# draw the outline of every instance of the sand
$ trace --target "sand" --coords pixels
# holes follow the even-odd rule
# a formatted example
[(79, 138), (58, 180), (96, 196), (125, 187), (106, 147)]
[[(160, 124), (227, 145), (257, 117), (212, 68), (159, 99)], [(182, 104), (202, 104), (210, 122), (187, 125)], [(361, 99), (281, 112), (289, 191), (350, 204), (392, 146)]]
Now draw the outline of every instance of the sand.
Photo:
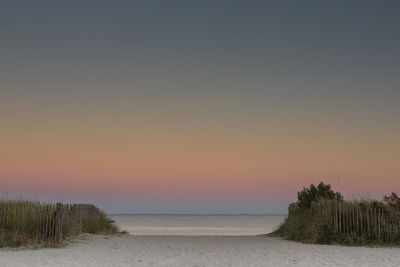
[(0, 266), (135, 266), (245, 266), (305, 266), (309, 267), (332, 266), (375, 266), (400, 266), (400, 248), (383, 248), (349, 247), (318, 245), (309, 245), (283, 240), (277, 238), (256, 236), (133, 236), (129, 235), (108, 237), (88, 235), (62, 248), (11, 251), (0, 249)]
[(222, 235), (233, 236), (238, 235), (242, 236), (249, 235), (258, 235), (271, 232), (277, 228), (284, 220), (286, 216), (282, 215), (118, 215), (113, 215), (112, 217), (120, 228), (127, 231), (133, 235), (189, 235), (193, 236), (198, 235), (218, 236)]

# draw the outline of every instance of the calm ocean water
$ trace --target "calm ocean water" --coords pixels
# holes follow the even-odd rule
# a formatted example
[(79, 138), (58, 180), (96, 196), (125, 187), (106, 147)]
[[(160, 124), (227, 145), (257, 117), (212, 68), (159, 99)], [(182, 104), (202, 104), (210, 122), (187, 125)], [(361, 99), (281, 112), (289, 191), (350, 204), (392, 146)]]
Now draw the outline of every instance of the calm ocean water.
[(256, 235), (268, 233), (274, 230), (283, 222), (285, 215), (112, 215), (111, 217), (115, 220), (122, 230), (126, 230), (132, 235)]

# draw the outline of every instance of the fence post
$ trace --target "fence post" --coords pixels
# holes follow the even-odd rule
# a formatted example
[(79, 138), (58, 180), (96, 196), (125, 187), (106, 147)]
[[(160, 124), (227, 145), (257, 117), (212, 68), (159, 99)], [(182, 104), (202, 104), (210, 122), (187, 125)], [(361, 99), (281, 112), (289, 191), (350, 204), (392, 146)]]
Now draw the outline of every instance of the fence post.
[(341, 216), (342, 218), (341, 213), (341, 204), (342, 203), (338, 202), (338, 221), (339, 231), (340, 235), (342, 232), (341, 221), (342, 219)]
[(378, 222), (378, 237), (381, 238), (381, 210), (382, 209), (378, 208), (378, 214), (377, 218)]
[(55, 225), (54, 229), (55, 237), (55, 241), (58, 242), (61, 240), (62, 240), (62, 222), (63, 204), (61, 203), (57, 203), (56, 206), (54, 217), (54, 225)]

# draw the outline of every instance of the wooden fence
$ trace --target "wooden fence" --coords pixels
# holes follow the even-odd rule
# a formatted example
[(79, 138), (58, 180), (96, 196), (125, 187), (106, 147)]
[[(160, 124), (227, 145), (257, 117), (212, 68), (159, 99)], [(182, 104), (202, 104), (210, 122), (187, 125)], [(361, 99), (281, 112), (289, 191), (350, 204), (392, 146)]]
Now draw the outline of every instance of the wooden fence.
[(343, 237), (350, 236), (353, 240), (356, 239), (377, 240), (385, 242), (389, 242), (400, 239), (400, 211), (388, 205), (374, 205), (370, 203), (357, 203), (333, 201), (322, 201), (320, 202), (314, 202), (311, 207), (311, 212), (312, 216), (325, 216), (336, 234)]
[(78, 234), (84, 231), (85, 224), (95, 221), (99, 221), (101, 211), (93, 205), (87, 204), (64, 204), (60, 203), (54, 204), (42, 204), (27, 202), (12, 202), (10, 203), (4, 202), (0, 204), (0, 229), (10, 232), (20, 233), (28, 236), (32, 239), (40, 241), (59, 242), (64, 239), (64, 235), (67, 230), (69, 234)]

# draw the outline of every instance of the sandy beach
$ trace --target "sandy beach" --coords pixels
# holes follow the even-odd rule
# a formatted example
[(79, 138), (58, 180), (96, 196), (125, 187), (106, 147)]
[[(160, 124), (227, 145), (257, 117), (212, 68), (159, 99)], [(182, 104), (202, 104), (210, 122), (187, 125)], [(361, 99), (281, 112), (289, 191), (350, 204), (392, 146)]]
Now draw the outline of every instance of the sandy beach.
[(120, 229), (128, 232), (132, 235), (153, 235), (200, 236), (253, 236), (273, 232), (284, 220), (286, 215), (112, 215), (112, 219), (116, 222)]
[(133, 236), (129, 235), (123, 236), (99, 236), (87, 235), (63, 248), (57, 248), (34, 250), (0, 250), (0, 266), (128, 266), (259, 266), (305, 266), (309, 267), (330, 266), (400, 266), (400, 248), (383, 248), (349, 247), (318, 245), (308, 245), (269, 237), (253, 236)]
[(77, 239), (69, 242), (66, 247), (41, 249), (36, 250), (28, 249), (20, 250), (0, 249), (0, 266), (60, 266), (64, 267), (75, 266), (189, 266), (195, 267), (208, 266), (303, 266), (311, 267), (330, 266), (400, 266), (400, 248), (378, 248), (317, 245), (309, 245), (260, 235), (274, 230), (283, 220), (285, 216), (269, 215), (250, 216), (252, 215), (240, 216), (211, 215), (203, 216), (181, 215), (126, 215), (112, 217), (122, 229), (129, 231), (131, 235), (114, 236), (84, 235)]

